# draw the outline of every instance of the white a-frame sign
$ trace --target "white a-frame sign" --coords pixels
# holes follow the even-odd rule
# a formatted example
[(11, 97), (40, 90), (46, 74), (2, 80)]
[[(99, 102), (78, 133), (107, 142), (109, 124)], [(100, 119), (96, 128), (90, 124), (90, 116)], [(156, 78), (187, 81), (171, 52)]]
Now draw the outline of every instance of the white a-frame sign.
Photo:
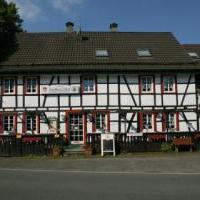
[(106, 134), (101, 134), (101, 156), (104, 156), (104, 153), (113, 153), (113, 156), (116, 156), (115, 143), (115, 137), (113, 133), (104, 133)]

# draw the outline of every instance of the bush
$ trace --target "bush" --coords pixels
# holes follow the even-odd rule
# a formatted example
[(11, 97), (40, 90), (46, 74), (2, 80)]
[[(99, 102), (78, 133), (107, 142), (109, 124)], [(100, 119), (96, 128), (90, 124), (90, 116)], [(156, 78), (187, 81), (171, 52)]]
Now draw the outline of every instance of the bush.
[(162, 143), (161, 146), (161, 151), (164, 152), (172, 152), (173, 150), (173, 145), (170, 143)]

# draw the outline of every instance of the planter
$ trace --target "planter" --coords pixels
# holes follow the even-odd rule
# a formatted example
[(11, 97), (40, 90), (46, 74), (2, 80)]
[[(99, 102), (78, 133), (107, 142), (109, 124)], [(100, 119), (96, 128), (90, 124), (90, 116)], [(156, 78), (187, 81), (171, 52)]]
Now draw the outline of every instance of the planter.
[(60, 147), (53, 147), (52, 152), (52, 156), (55, 157), (60, 157), (61, 153), (61, 151)]
[(84, 148), (84, 153), (86, 157), (90, 157), (93, 153), (93, 150), (91, 146), (89, 145), (85, 145)]

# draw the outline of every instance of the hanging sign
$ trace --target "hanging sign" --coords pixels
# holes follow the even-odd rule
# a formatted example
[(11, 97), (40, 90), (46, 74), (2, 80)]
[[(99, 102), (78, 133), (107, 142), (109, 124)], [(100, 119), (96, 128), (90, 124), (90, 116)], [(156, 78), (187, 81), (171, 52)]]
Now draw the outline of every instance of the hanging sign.
[(41, 92), (43, 94), (76, 94), (80, 93), (80, 86), (63, 85), (56, 84), (58, 85), (51, 85), (43, 86)]
[(104, 153), (113, 153), (113, 156), (116, 156), (115, 145), (115, 137), (113, 133), (104, 133), (106, 134), (101, 134), (101, 156), (104, 156)]

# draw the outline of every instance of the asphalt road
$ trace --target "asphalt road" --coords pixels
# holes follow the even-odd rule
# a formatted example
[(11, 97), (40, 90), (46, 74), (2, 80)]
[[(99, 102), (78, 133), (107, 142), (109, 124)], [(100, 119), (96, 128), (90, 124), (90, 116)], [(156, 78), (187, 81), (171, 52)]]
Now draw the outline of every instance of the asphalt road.
[[(197, 156), (153, 158), (147, 158), (143, 157), (139, 158), (115, 159), (80, 159), (62, 160), (34, 160), (12, 159), (0, 159), (0, 200), (35, 200), (39, 199), (44, 200), (71, 200), (76, 199), (85, 200), (118, 200), (166, 200), (191, 200), (200, 199), (200, 167), (199, 162), (200, 158), (198, 154)], [(159, 160), (161, 164), (157, 167)], [(167, 168), (163, 167), (167, 164)]]

